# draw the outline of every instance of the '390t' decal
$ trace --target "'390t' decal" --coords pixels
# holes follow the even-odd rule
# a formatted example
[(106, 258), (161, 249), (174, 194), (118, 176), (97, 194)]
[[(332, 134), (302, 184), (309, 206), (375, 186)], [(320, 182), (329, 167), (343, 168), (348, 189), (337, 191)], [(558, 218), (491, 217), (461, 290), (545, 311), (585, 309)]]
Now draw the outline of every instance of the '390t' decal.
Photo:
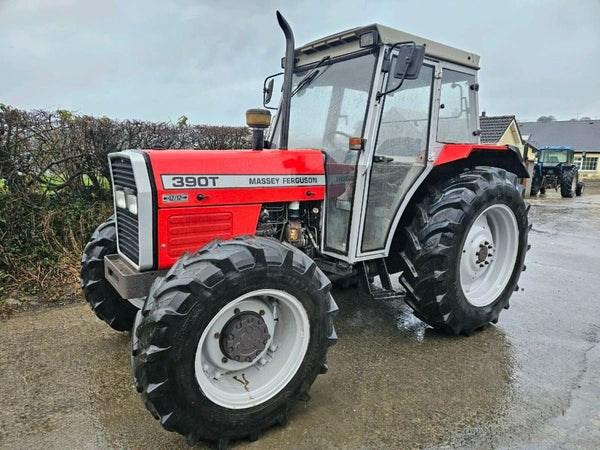
[(162, 184), (164, 189), (168, 190), (202, 188), (241, 188), (264, 187), (290, 187), (321, 186), (325, 185), (325, 175), (292, 175), (288, 174), (282, 175), (211, 175), (182, 174), (184, 175), (161, 175)]

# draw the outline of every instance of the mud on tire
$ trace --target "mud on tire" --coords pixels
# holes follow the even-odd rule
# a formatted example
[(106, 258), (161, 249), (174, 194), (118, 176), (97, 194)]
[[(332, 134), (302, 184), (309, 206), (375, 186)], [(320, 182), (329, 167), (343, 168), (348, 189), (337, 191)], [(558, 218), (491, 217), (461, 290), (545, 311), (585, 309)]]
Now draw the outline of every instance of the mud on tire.
[(86, 246), (82, 255), (80, 277), (81, 286), (86, 300), (98, 317), (117, 331), (130, 331), (132, 327), (138, 309), (128, 301), (122, 298), (105, 278), (104, 267), (104, 256), (117, 253), (116, 229), (113, 215), (95, 230)]
[[(415, 205), (412, 222), (403, 229), (404, 248), (400, 253), (401, 281), (408, 291), (407, 302), (412, 308), (416, 316), (435, 328), (453, 334), (470, 334), (496, 322), (501, 311), (508, 308), (510, 295), (516, 290), (521, 271), (525, 270), (524, 261), (528, 247), (527, 240), (530, 227), (527, 216), (529, 205), (523, 201), (516, 175), (501, 169), (489, 167), (480, 167), (464, 172), (453, 178), (430, 187), (423, 199)], [(464, 295), (460, 279), (460, 258), (465, 240), (470, 228), (477, 217), (490, 206), (504, 203), (514, 214), (518, 228), (518, 249), (515, 263), (508, 281), (498, 297), (491, 303), (481, 307), (474, 306)]]
[[(217, 441), (222, 447), (230, 440), (245, 438), (256, 439), (261, 431), (277, 423), (285, 424), (290, 410), (298, 400), (308, 397), (308, 391), (318, 374), (327, 372), (326, 355), (328, 348), (337, 340), (331, 319), (337, 308), (330, 293), (331, 283), (311, 259), (293, 247), (268, 238), (252, 237), (241, 237), (227, 241), (214, 241), (195, 254), (186, 254), (170, 269), (166, 276), (155, 281), (139, 317), (132, 348), (132, 369), (135, 383), (147, 408), (165, 429), (183, 434), (191, 445), (199, 440)], [(267, 287), (292, 293), (302, 304), (307, 314), (310, 325), (310, 337), (305, 356), (291, 380), (273, 397), (255, 406), (239, 409), (223, 407), (212, 401), (200, 388), (195, 369), (196, 351), (203, 334), (212, 319), (227, 305), (244, 294)]]

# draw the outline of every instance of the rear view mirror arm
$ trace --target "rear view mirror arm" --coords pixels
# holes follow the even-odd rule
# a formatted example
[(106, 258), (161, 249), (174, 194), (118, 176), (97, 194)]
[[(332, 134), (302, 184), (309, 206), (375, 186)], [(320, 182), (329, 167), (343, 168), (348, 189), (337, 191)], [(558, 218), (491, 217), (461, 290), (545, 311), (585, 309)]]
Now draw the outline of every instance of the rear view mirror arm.
[[(412, 58), (416, 48), (416, 43), (413, 41), (407, 41), (403, 42), (399, 42), (394, 44), (388, 51), (386, 56), (390, 58), (390, 63), (391, 65), (392, 52), (397, 46), (403, 45), (412, 44), (412, 49), (410, 58)], [(386, 95), (394, 92), (401, 88), (402, 85), (406, 76), (406, 71), (400, 80), (398, 86), (394, 88), (387, 91), (381, 92), (377, 92), (376, 96), (376, 100), (379, 101), (382, 97)], [(389, 80), (389, 74), (388, 77)]]

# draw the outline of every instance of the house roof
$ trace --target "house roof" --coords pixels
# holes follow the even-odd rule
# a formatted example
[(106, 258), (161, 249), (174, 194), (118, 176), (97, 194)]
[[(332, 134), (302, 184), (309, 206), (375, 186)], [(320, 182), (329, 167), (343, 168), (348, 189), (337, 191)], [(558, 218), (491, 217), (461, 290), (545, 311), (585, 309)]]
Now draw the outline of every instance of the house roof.
[(492, 143), (497, 143), (501, 138), (511, 123), (515, 119), (515, 115), (505, 115), (501, 116), (480, 116), (480, 126), (481, 132), (480, 139), (481, 143), (491, 144)]
[(527, 141), (535, 147), (539, 148), (543, 146), (572, 146), (577, 151), (600, 151), (600, 121), (596, 120), (576, 120), (571, 121), (531, 122), (519, 123), (522, 135), (528, 136)]

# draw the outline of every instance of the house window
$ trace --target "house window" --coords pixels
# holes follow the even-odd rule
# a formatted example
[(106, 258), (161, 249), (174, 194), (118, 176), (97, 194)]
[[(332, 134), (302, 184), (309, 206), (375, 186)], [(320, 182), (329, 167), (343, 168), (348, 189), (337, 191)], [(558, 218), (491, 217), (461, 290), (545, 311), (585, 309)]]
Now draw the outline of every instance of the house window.
[(597, 171), (598, 165), (598, 157), (585, 157), (581, 158), (576, 158), (574, 161), (579, 170), (584, 171)]

